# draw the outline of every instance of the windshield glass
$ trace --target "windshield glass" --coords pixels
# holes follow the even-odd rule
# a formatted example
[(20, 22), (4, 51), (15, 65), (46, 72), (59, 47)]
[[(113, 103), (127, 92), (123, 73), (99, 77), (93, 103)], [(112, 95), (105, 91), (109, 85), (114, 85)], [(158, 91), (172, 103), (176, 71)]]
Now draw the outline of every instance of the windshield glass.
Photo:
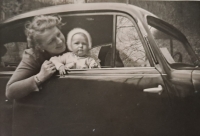
[(188, 43), (187, 40), (183, 34), (175, 28), (171, 26), (166, 23), (165, 22), (153, 17), (147, 17), (149, 28), (153, 36), (156, 43), (166, 60), (171, 64), (178, 64), (176, 63), (183, 64), (189, 64), (186, 66), (195, 66), (195, 64), (197, 61), (198, 60), (194, 52)]

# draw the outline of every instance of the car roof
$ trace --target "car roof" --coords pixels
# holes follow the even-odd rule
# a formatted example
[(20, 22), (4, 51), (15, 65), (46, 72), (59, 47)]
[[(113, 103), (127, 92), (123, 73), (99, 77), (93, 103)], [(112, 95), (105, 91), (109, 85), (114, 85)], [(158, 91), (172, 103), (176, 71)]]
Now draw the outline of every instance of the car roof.
[(60, 14), (66, 12), (78, 12), (97, 11), (114, 11), (130, 13), (136, 18), (141, 17), (145, 15), (149, 15), (157, 17), (155, 15), (143, 9), (133, 5), (121, 3), (84, 3), (82, 4), (69, 4), (53, 6), (48, 7), (32, 11), (27, 12), (10, 18), (0, 23), (3, 24), (4, 24), (18, 20), (35, 16), (43, 14), (43, 15), (50, 14), (58, 13)]
[(0, 45), (2, 45), (9, 42), (21, 42), (26, 40), (24, 32), (24, 24), (32, 18), (39, 15), (47, 15), (49, 14), (54, 15), (52, 14), (60, 15), (62, 18), (62, 15), (70, 14), (74, 14), (91, 13), (95, 15), (95, 13), (113, 12), (118, 12), (125, 13), (130, 15), (137, 20), (141, 20), (141, 22), (145, 22), (142, 20), (145, 20), (145, 16), (147, 15), (156, 16), (151, 13), (141, 8), (129, 4), (121, 3), (86, 3), (82, 4), (69, 4), (53, 6), (48, 7), (32, 11), (17, 15), (4, 21), (0, 23)]

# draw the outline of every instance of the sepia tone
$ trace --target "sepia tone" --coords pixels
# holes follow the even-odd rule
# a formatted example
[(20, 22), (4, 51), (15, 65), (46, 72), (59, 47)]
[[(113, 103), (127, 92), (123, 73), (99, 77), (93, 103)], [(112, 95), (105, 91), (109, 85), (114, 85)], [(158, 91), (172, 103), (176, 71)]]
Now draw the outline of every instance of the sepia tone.
[[(113, 42), (101, 42), (95, 45), (101, 45), (92, 49), (93, 53), (97, 59), (102, 46), (103, 48), (116, 46), (116, 53), (110, 51), (104, 56), (107, 61), (102, 69), (95, 69), (87, 70), (88, 74), (83, 71), (71, 71), (64, 78), (57, 76), (42, 86), (42, 89), (36, 97), (29, 96), (21, 101), (16, 99), (13, 103), (5, 97), (4, 90), (2, 88), (1, 109), (0, 130), (2, 135), (31, 135), (36, 135), (39, 131), (44, 135), (58, 133), (66, 134), (71, 131), (78, 130), (83, 130), (75, 133), (87, 132), (99, 134), (99, 130), (104, 133), (108, 129), (112, 135), (119, 133), (132, 135), (136, 130), (140, 135), (150, 132), (155, 135), (163, 134), (167, 135), (170, 131), (183, 135), (193, 135), (198, 132), (199, 98), (198, 92), (200, 81), (198, 67), (199, 65), (192, 66), (196, 70), (191, 71), (191, 67), (189, 63), (198, 61), (190, 60), (181, 45), (182, 43), (177, 41), (165, 33), (161, 33), (150, 23), (144, 27), (149, 29), (156, 43), (153, 47), (157, 47), (162, 53), (162, 55), (155, 51), (156, 58), (160, 59), (159, 63), (155, 60), (156, 67), (148, 67), (152, 65), (151, 58), (147, 57), (137, 32), (136, 20), (131, 22), (126, 16), (120, 15), (116, 15), (115, 30), (109, 33), (109, 28), (113, 28), (113, 24), (109, 19), (105, 20), (101, 19), (97, 25), (90, 25), (89, 21), (97, 19), (87, 17), (87, 22), (81, 24), (82, 27), (88, 25), (88, 28), (92, 28), (96, 30), (93, 34), (97, 33), (98, 37), (106, 38), (113, 34)], [(179, 29), (186, 35), (198, 55), (199, 53), (199, 6), (198, 2), (169, 2), (133, 1), (129, 0), (131, 4), (139, 6), (152, 12), (159, 17), (172, 24)], [(79, 4), (87, 2), (98, 2), (94, 0), (40, 0), (36, 1), (20, 0), (4, 0), (1, 4), (1, 20), (3, 20), (28, 11), (53, 5), (68, 4), (74, 3)], [(23, 43), (18, 42), (5, 44), (8, 52), (0, 59), (7, 65), (6, 68), (12, 68), (10, 64), (17, 63), (21, 60), (23, 50), (27, 48), (26, 38), (24, 37)], [(84, 22), (82, 18), (74, 22), (72, 18), (62, 16), (63, 21), (68, 23), (64, 28), (78, 26), (76, 22)], [(10, 36), (13, 32), (11, 28), (6, 31), (1, 31), (1, 41), (8, 38), (8, 40), (19, 35)], [(1, 86), (5, 87), (6, 83), (10, 76), (5, 77), (7, 71), (3, 71), (1, 75)], [(92, 6), (85, 4), (82, 8), (76, 5), (74, 11), (86, 9), (90, 9)], [(23, 33), (24, 25), (27, 18), (16, 33)], [(152, 94), (148, 92), (153, 86), (157, 91)], [(33, 103), (25, 103), (31, 101), (42, 104), (38, 107)], [(132, 6), (123, 4), (124, 10)], [(138, 8), (132, 13), (142, 12)], [(168, 32), (174, 32), (171, 25)], [(113, 55), (115, 59), (112, 61), (108, 60)], [(104, 28), (100, 26), (109, 26), (101, 30), (95, 28)], [(176, 52), (180, 53), (182, 57), (176, 56)], [(175, 104), (171, 108), (169, 101)], [(121, 2), (125, 3), (128, 1), (113, 1), (112, 2)], [(65, 10), (72, 7), (65, 5)], [(165, 66), (171, 66), (169, 71)], [(169, 90), (164, 90), (168, 84)], [(12, 108), (19, 105), (17, 110)], [(52, 107), (50, 106), (55, 106), (53, 110), (49, 111)], [(143, 35), (147, 45), (148, 41)], [(76, 123), (70, 123), (71, 118), (74, 122)], [(69, 31), (63, 31), (65, 35)], [(179, 65), (179, 62), (183, 62), (183, 65)], [(112, 66), (115, 68), (110, 68), (105, 66)], [(98, 8), (100, 4), (94, 5)], [(108, 4), (101, 6), (105, 8)], [(44, 10), (40, 10), (41, 15), (42, 14)], [(174, 64), (170, 65), (171, 60)], [(112, 4), (106, 8), (112, 7)], [(27, 131), (23, 128), (29, 128)], [(107, 1), (98, 1), (101, 2), (109, 2)], [(179, 129), (184, 127), (185, 130)], [(47, 11), (51, 11), (50, 7)], [(97, 32), (105, 32), (102, 34)], [(194, 94), (192, 98), (190, 94)], [(75, 24), (70, 27), (70, 24)], [(26, 109), (30, 107), (33, 109)], [(165, 59), (162, 59), (164, 55)], [(78, 77), (78, 80), (74, 79)]]

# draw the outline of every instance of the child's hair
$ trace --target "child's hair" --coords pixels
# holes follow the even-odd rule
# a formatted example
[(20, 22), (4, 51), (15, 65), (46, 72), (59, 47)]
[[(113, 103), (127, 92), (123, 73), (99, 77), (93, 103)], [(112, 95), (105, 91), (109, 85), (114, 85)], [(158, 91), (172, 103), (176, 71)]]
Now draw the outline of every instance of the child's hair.
[(68, 33), (67, 38), (67, 46), (69, 51), (72, 51), (71, 45), (72, 37), (76, 34), (81, 33), (85, 35), (87, 37), (88, 41), (88, 46), (90, 50), (92, 46), (92, 40), (90, 34), (85, 30), (81, 28), (75, 28), (73, 29)]
[(28, 47), (30, 48), (34, 48), (37, 42), (36, 40), (36, 36), (40, 33), (44, 32), (45, 29), (51, 28), (55, 26), (59, 28), (63, 25), (65, 25), (60, 21), (62, 20), (61, 17), (57, 16), (45, 15), (42, 15), (34, 17), (32, 21), (30, 23), (30, 21), (25, 24), (25, 33), (27, 37)]

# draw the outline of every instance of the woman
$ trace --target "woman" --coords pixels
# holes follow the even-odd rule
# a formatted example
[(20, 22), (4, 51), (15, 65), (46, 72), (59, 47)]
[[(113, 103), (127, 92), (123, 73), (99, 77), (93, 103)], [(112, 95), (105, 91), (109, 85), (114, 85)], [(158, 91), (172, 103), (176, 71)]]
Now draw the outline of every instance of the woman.
[(21, 61), (19, 65), (7, 84), (6, 91), (6, 96), (10, 99), (18, 99), (23, 97), (27, 95), (32, 92), (39, 91), (39, 86), (53, 75), (56, 71), (54, 64), (52, 62), (48, 61), (50, 57), (61, 54), (66, 50), (65, 40), (64, 36), (59, 29), (62, 25), (61, 19), (60, 17), (50, 16), (46, 16), (40, 15), (42, 16), (37, 16), (31, 21), (33, 22), (28, 22), (25, 26), (26, 30), (25, 30), (27, 38), (28, 45), (30, 49), (25, 50)]

